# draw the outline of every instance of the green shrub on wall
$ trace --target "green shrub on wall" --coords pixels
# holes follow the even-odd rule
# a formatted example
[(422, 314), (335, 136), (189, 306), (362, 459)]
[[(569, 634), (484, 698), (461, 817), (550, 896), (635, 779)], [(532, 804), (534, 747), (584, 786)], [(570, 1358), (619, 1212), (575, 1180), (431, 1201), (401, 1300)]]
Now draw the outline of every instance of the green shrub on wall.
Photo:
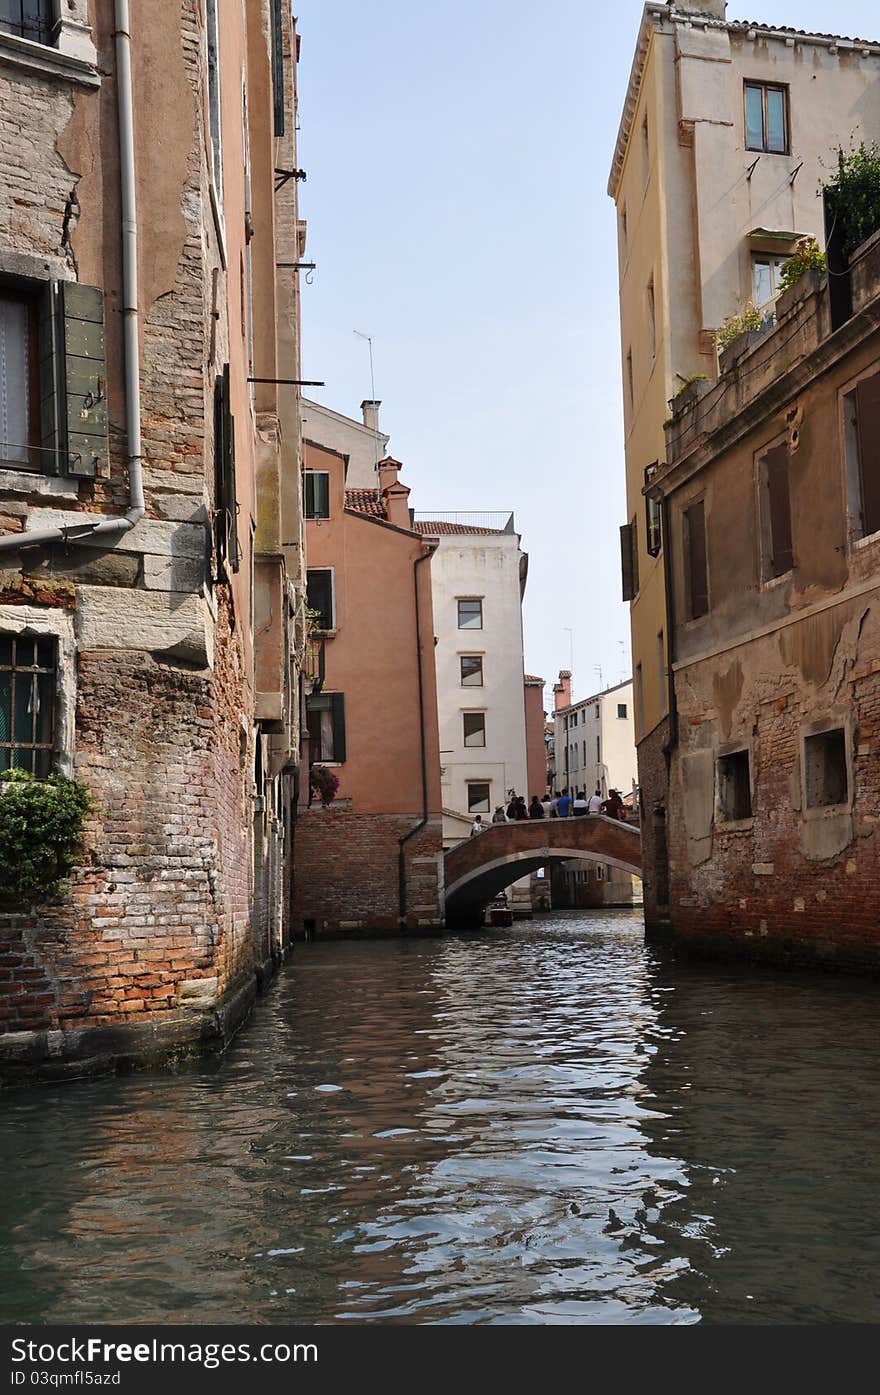
[(836, 173), (823, 185), (833, 217), (842, 224), (842, 250), (845, 256), (850, 256), (856, 248), (880, 228), (880, 147), (874, 141), (868, 145), (862, 142), (845, 156), (841, 151)]
[(0, 774), (0, 906), (41, 903), (56, 896), (62, 880), (72, 871), (81, 850), (85, 817), (94, 806), (86, 785), (56, 774), (41, 782), (23, 770), (8, 770)]

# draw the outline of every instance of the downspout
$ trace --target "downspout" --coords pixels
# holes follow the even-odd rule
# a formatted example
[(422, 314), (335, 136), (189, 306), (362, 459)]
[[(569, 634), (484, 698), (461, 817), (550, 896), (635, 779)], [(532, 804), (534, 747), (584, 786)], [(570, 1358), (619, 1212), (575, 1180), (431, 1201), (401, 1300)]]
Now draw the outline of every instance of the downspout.
[(138, 257), (129, 0), (115, 0), (115, 35), (117, 98), (120, 156), (121, 212), (126, 435), (128, 445), (129, 509), (125, 517), (114, 517), (0, 537), (0, 553), (19, 552), (26, 548), (56, 542), (68, 543), (131, 530), (145, 513), (142, 465), (138, 304)]
[(429, 821), (427, 759), (425, 735), (424, 690), (418, 568), (432, 557), (436, 549), (435, 545), (414, 560), (413, 567), (418, 684), (422, 803), (422, 815), (419, 821), (399, 839), (398, 862), (399, 904), (399, 923), (402, 930), (406, 928), (407, 896), (405, 858), (405, 847), (409, 840), (421, 831)]

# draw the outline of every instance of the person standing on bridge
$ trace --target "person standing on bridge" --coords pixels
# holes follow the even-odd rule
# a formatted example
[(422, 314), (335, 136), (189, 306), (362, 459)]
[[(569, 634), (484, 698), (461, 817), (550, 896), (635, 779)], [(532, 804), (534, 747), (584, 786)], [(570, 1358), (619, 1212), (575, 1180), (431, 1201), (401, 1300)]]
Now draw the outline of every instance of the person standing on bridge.
[(572, 801), (570, 796), (568, 787), (565, 787), (557, 800), (557, 809), (558, 817), (563, 818), (567, 818), (571, 815)]
[(482, 821), (481, 814), (476, 814), (470, 833), (470, 838), (484, 832), (485, 828)]
[(614, 819), (625, 819), (625, 809), (622, 800), (618, 791), (612, 788), (609, 793), (609, 798), (601, 805), (601, 812)]
[(584, 790), (578, 790), (573, 801), (572, 811), (573, 817), (581, 817), (586, 815), (588, 811), (588, 804)]
[(492, 818), (492, 824), (507, 823), (508, 821), (503, 805), (497, 805)]
[(533, 820), (542, 819), (545, 817), (544, 809), (537, 795), (533, 794), (531, 802), (528, 811), (529, 819)]
[(590, 796), (588, 803), (588, 808), (587, 812), (591, 815), (597, 815), (601, 812), (603, 802), (599, 786), (597, 786), (594, 794)]

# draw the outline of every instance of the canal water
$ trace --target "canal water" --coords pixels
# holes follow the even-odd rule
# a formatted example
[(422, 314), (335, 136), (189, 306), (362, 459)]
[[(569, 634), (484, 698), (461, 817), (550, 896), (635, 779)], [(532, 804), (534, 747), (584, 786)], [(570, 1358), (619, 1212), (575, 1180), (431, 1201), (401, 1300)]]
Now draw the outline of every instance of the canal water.
[(437, 1323), (807, 1323), (880, 1319), (880, 1236), (875, 1207), (880, 1089), (877, 1053), (878, 989), (871, 984), (673, 965), (644, 944), (640, 918), (628, 912), (572, 912), (473, 936), (428, 940), (304, 945), (223, 1062), (174, 1075), (142, 1074), (0, 1097), (0, 1321), (13, 1322)]

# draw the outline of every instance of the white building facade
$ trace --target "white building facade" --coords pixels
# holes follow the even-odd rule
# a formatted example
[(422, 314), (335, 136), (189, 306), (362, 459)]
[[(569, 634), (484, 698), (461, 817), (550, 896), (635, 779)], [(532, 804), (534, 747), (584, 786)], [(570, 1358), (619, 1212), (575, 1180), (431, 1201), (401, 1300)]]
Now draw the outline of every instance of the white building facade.
[(597, 788), (604, 799), (612, 788), (625, 796), (638, 785), (633, 706), (633, 682), (629, 680), (554, 712), (554, 737), (557, 791), (567, 787), (571, 791), (584, 790), (589, 797)]
[[(522, 601), (528, 564), (512, 516), (475, 515), (473, 524), (463, 514), (438, 518), (416, 518), (415, 528), (438, 545), (431, 561), (444, 821), (444, 845), (448, 847), (466, 837), (477, 812), (488, 823), (497, 805), (506, 805), (513, 791), (528, 798), (532, 792), (526, 789), (526, 733), (523, 678)], [(496, 519), (503, 527), (486, 526)]]

